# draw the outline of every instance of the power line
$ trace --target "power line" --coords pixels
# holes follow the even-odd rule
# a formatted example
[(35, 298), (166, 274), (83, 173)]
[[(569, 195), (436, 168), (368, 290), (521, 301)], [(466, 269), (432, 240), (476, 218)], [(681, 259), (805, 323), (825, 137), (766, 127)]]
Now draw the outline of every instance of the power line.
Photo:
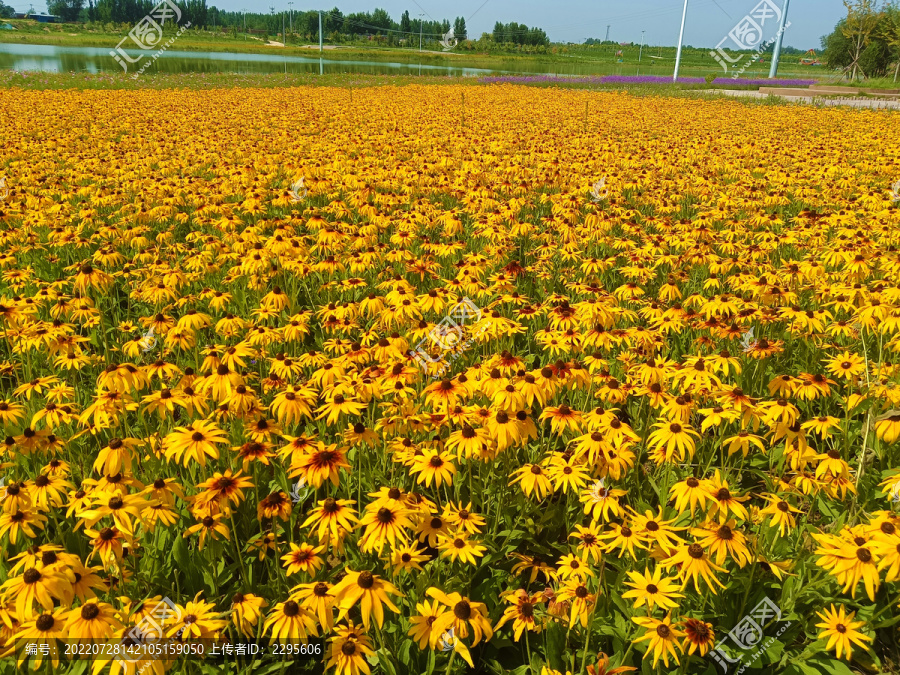
[(731, 15), (715, 0), (713, 0), (713, 1), (720, 10), (727, 15), (729, 19), (732, 19)]
[(416, 1), (418, 0), (413, 0), (414, 4), (420, 8), (425, 14), (427, 16), (433, 21), (435, 21), (435, 19)]
[[(564, 31), (594, 25), (603, 25), (602, 20), (611, 20), (621, 24), (663, 14), (681, 11), (681, 6), (665, 9), (645, 10), (619, 15), (611, 16), (593, 21), (585, 21), (574, 24), (567, 24), (537, 27), (546, 33), (552, 30)], [(380, 31), (413, 36), (419, 35), (419, 31), (405, 31), (379, 26), (375, 26), (349, 19), (347, 15), (322, 11), (323, 16), (338, 18), (351, 25), (375, 31)], [(719, 3), (715, 0), (699, 0), (696, 5), (701, 7)], [(506, 35), (527, 35), (532, 29), (505, 32)], [(437, 33), (423, 33), (430, 37), (443, 37), (443, 32)], [(476, 13), (490, 1), (486, 0)], [(265, 17), (266, 15), (259, 12), (258, 16)], [(433, 23), (441, 23), (436, 20), (432, 19)]]
[(466, 20), (469, 21), (491, 0), (485, 0), (485, 2)]

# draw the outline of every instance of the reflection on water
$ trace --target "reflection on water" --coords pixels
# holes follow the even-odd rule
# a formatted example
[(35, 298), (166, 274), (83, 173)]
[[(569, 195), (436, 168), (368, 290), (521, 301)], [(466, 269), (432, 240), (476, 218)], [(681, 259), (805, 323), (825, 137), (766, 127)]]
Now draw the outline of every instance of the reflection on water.
[[(160, 72), (174, 73), (195, 72), (230, 72), (243, 73), (294, 72), (394, 74), (420, 73), (461, 75), (480, 75), (500, 71), (491, 69), (348, 60), (334, 60), (316, 57), (283, 56), (278, 54), (246, 54), (214, 52), (193, 52), (169, 50), (162, 54), (151, 67)], [(0, 44), (0, 69), (23, 71), (69, 72), (122, 72), (122, 67), (110, 56), (109, 49), (85, 47), (68, 47), (22, 44)], [(156, 51), (125, 50), (133, 58), (146, 57), (129, 67), (138, 70)]]
[[(578, 62), (570, 64), (556, 62), (541, 63), (530, 60), (521, 65), (514, 60), (504, 61), (501, 68), (480, 68), (393, 62), (331, 59), (317, 57), (283, 56), (275, 52), (268, 54), (255, 54), (212, 52), (196, 52), (167, 50), (147, 70), (170, 73), (195, 73), (214, 72), (259, 73), (281, 72), (304, 73), (428, 74), (433, 75), (473, 76), (502, 73), (579, 74), (617, 74), (621, 75), (654, 74), (664, 75), (671, 72), (671, 65), (648, 66)], [(122, 72), (122, 68), (110, 55), (110, 49), (102, 48), (0, 43), (0, 69), (22, 71), (68, 72)], [(125, 50), (131, 57), (144, 56), (141, 60), (129, 67), (136, 72), (156, 51)]]

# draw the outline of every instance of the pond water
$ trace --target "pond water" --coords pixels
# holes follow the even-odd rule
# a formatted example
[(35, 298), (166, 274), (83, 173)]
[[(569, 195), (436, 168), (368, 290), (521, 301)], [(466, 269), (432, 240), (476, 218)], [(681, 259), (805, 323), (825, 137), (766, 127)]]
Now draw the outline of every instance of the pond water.
[[(128, 72), (133, 73), (146, 65), (147, 72), (182, 73), (336, 73), (396, 74), (471, 76), (498, 74), (613, 75), (644, 75), (671, 76), (674, 61), (645, 55), (643, 64), (622, 64), (597, 60), (587, 61), (574, 59), (569, 64), (562, 58), (545, 62), (530, 59), (525, 61), (507, 60), (492, 68), (470, 67), (462, 64), (472, 61), (460, 55), (460, 66), (437, 65), (383, 60), (354, 60), (335, 58), (327, 50), (321, 58), (316, 50), (310, 50), (310, 56), (281, 55), (277, 46), (270, 54), (166, 50), (152, 63), (156, 50), (125, 50), (129, 60), (137, 62), (128, 64)], [(0, 70), (58, 72), (123, 73), (122, 66), (110, 55), (111, 48), (77, 47), (14, 43), (0, 43)], [(749, 70), (743, 73), (744, 78), (767, 77), (768, 68), (757, 71)], [(704, 75), (709, 69), (692, 73), (689, 67), (682, 70), (683, 75)], [(397, 57), (415, 59), (415, 52), (406, 52)], [(794, 73), (779, 72), (780, 77), (802, 76)]]
[[(172, 49), (166, 51), (146, 69), (169, 73), (215, 72), (258, 73), (282, 72), (305, 73), (427, 74), (432, 75), (474, 76), (511, 73), (580, 75), (599, 74), (630, 75), (671, 74), (672, 63), (623, 64), (579, 61), (571, 63), (527, 61), (521, 64), (511, 60), (496, 68), (483, 68), (394, 62), (379, 60), (347, 60), (322, 56), (312, 49), (310, 56), (296, 56), (280, 55), (276, 46), (271, 54), (183, 51)], [(66, 72), (123, 72), (122, 66), (110, 55), (111, 48), (81, 47), (67, 47), (31, 44), (0, 43), (0, 70)], [(130, 58), (144, 57), (129, 66), (129, 72), (134, 72), (149, 62), (155, 51), (124, 50)]]

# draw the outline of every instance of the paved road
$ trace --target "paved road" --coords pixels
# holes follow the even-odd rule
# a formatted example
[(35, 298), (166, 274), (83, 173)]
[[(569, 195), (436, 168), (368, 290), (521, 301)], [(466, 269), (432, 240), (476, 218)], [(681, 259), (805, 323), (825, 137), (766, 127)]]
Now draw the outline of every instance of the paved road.
[[(865, 97), (846, 97), (814, 98), (809, 96), (801, 97), (775, 97), (787, 102), (794, 102), (806, 104), (811, 104), (815, 103), (824, 107), (843, 106), (878, 109), (900, 109), (900, 101), (876, 99)], [(769, 97), (770, 95), (750, 90), (737, 90), (717, 89), (704, 91), (704, 93), (721, 94), (738, 97), (763, 99)]]

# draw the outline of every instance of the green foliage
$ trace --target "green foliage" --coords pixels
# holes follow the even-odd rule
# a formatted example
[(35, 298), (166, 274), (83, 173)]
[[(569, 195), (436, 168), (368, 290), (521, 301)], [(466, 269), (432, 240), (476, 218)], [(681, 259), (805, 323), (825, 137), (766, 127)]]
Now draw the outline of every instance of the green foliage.
[(61, 17), (64, 22), (73, 22), (77, 20), (84, 5), (84, 0), (49, 0), (48, 5), (49, 13)]
[(866, 78), (885, 76), (891, 65), (900, 61), (900, 13), (895, 5), (889, 5), (878, 12), (872, 0), (857, 0), (853, 2), (845, 2), (848, 12), (847, 16), (837, 23), (831, 34), (822, 37), (823, 59), (828, 67), (843, 70), (855, 78), (859, 74)]

